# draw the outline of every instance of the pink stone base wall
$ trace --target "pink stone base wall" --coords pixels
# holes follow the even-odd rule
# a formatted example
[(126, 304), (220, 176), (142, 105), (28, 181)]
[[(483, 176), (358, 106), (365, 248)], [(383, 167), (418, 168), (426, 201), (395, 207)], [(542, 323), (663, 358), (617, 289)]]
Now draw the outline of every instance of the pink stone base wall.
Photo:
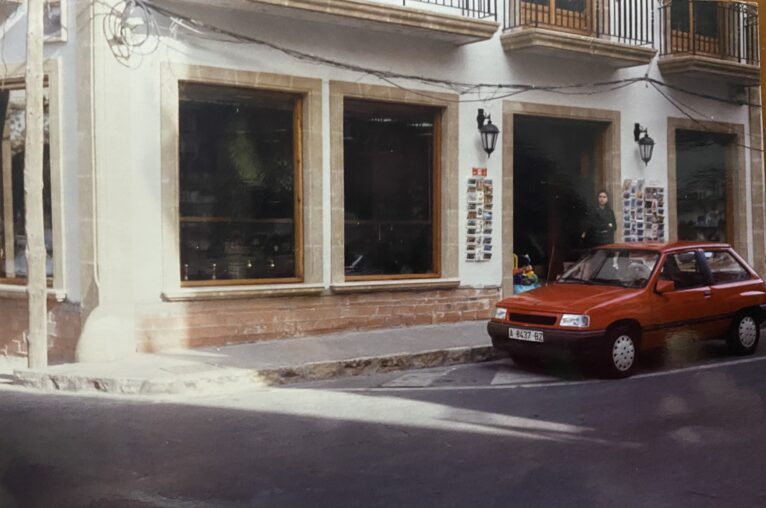
[(340, 295), (262, 298), (252, 299), (163, 303), (143, 308), (139, 334), (143, 338), (138, 345), (139, 351), (152, 352), (175, 348), (187, 348), (242, 343), (283, 338), (316, 335), (342, 331), (364, 330), (389, 327), (435, 324), (488, 318), (490, 312), (500, 295), (500, 290), (492, 288), (425, 291), (398, 291)]
[[(49, 363), (71, 362), (74, 358), (74, 353), (80, 332), (80, 304), (60, 303), (48, 300)], [(23, 334), (28, 328), (28, 304), (26, 298), (0, 298), (0, 355), (27, 357), (27, 345)]]
[[(395, 291), (339, 295), (302, 296), (183, 302), (165, 302), (139, 307), (138, 351), (153, 352), (169, 349), (224, 345), (331, 333), (401, 326), (423, 325), (481, 319), (486, 319), (500, 295), (500, 289), (493, 288), (420, 291)], [(49, 302), (49, 363), (72, 362), (82, 325), (79, 304)], [(0, 355), (26, 356), (27, 348), (23, 335), (28, 326), (27, 302), (25, 298), (0, 298)]]

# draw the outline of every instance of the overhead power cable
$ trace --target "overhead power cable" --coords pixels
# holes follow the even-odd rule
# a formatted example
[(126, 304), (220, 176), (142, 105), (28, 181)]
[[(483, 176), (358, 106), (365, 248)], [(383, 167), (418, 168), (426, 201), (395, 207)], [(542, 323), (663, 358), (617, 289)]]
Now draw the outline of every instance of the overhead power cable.
[[(437, 97), (427, 91), (413, 89), (396, 82), (395, 80), (413, 81), (447, 89), (458, 94), (460, 98), (453, 101), (457, 103), (487, 102), (504, 99), (528, 92), (542, 92), (563, 95), (575, 95), (588, 96), (615, 91), (642, 82), (649, 85), (676, 109), (705, 131), (711, 131), (702, 121), (694, 117), (689, 111), (712, 121), (708, 116), (666, 93), (661, 87), (668, 90), (730, 105), (760, 107), (747, 101), (738, 101), (699, 92), (663, 82), (646, 76), (598, 82), (581, 82), (563, 85), (544, 85), (509, 83), (472, 83), (379, 70), (336, 60), (285, 47), (272, 42), (213, 25), (158, 5), (150, 0), (124, 0), (113, 7), (104, 21), (104, 30), (117, 59), (128, 66), (131, 53), (144, 56), (157, 50), (160, 36), (158, 23), (154, 13), (171, 20), (171, 32), (179, 27), (198, 37), (220, 42), (248, 43), (266, 47), (299, 60), (372, 76), (391, 85), (420, 96), (433, 99)], [(765, 150), (737, 142), (737, 146), (760, 152)], [(481, 97), (483, 89), (492, 90), (489, 97)], [(478, 99), (469, 99), (462, 97), (469, 94), (478, 94)], [(147, 44), (154, 39), (153, 43), (146, 49)]]
[[(137, 4), (143, 4), (148, 9), (167, 18), (177, 26), (184, 28), (196, 36), (210, 39), (210, 33), (218, 36), (212, 40), (255, 44), (270, 48), (299, 60), (372, 76), (393, 85), (428, 98), (428, 91), (415, 90), (392, 81), (397, 79), (418, 82), (433, 86), (449, 89), (462, 97), (455, 102), (487, 102), (501, 99), (527, 92), (544, 92), (565, 95), (593, 95), (614, 91), (638, 82), (652, 83), (679, 92), (731, 105), (759, 107), (759, 105), (698, 92), (663, 82), (647, 76), (600, 82), (582, 82), (560, 85), (545, 85), (510, 83), (474, 83), (435, 78), (376, 69), (344, 62), (285, 47), (272, 42), (207, 23), (170, 9), (158, 5), (150, 0), (131, 0)], [(466, 99), (461, 96), (471, 93), (478, 93), (483, 89), (493, 89), (493, 97), (489, 99)], [(508, 93), (497, 93), (502, 90), (508, 90)]]

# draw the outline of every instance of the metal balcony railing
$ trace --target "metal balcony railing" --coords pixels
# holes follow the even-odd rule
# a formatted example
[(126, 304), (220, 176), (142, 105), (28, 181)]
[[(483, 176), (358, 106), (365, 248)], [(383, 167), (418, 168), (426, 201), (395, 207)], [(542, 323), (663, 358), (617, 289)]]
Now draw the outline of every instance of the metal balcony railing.
[(759, 66), (758, 6), (752, 4), (705, 0), (673, 0), (660, 7), (660, 55), (687, 54), (705, 56)]
[(538, 27), (595, 37), (631, 45), (654, 45), (654, 23), (653, 0), (508, 0), (505, 12), (504, 29), (512, 29), (520, 27)]
[(497, 0), (402, 0), (402, 6), (417, 6), (417, 4), (425, 4), (439, 8), (443, 8), (456, 13), (459, 11), (461, 16), (479, 19), (492, 19), (497, 21)]

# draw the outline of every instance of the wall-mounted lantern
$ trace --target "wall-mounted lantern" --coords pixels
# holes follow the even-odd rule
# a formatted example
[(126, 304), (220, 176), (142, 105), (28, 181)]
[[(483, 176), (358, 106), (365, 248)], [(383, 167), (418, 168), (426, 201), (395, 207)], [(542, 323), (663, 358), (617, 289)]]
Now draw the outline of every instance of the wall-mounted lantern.
[(481, 137), (482, 147), (489, 157), (495, 148), (499, 133), (499, 129), (491, 122), (490, 114), (485, 114), (482, 108), (478, 109), (477, 122)]
[[(646, 128), (641, 127), (639, 123), (635, 123), (634, 132), (635, 141), (638, 143), (641, 159), (645, 162), (646, 166), (651, 159), (655, 143), (653, 139), (649, 136)], [(643, 132), (643, 137), (640, 136)]]

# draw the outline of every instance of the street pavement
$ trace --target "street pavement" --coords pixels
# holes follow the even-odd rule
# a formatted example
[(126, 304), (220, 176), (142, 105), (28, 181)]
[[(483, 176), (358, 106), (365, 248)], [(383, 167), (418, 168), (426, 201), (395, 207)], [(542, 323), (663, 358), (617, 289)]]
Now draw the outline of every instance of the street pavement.
[(406, 506), (635, 507), (745, 507), (766, 505), (766, 441), (765, 422), (766, 356), (730, 357), (720, 344), (673, 344), (630, 379), (615, 381), (586, 378), (569, 364), (554, 364), (522, 369), (507, 360), (406, 372), (394, 372), (273, 387), (244, 387), (225, 393), (202, 395), (172, 395), (151, 398), (46, 394), (6, 385), (0, 391), (0, 506), (186, 507)]

